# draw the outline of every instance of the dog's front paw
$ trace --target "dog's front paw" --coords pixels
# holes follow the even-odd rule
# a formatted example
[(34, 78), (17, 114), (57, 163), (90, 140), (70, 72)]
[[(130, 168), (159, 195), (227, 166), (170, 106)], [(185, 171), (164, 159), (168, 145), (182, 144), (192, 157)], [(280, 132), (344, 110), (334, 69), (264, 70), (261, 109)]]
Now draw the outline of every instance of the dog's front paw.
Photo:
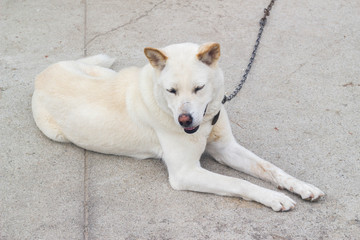
[(326, 194), (318, 188), (310, 184), (303, 182), (299, 188), (298, 192), (295, 192), (300, 195), (302, 199), (311, 201), (315, 201), (319, 199)]
[(289, 197), (282, 193), (272, 191), (266, 195), (266, 200), (262, 202), (265, 205), (272, 208), (275, 211), (287, 211), (291, 210), (295, 207), (296, 203), (296, 202)]
[(301, 196), (302, 199), (311, 201), (315, 201), (319, 199), (326, 194), (318, 188), (310, 184), (296, 179), (292, 179), (288, 186), (284, 187), (287, 189), (291, 192), (295, 193)]

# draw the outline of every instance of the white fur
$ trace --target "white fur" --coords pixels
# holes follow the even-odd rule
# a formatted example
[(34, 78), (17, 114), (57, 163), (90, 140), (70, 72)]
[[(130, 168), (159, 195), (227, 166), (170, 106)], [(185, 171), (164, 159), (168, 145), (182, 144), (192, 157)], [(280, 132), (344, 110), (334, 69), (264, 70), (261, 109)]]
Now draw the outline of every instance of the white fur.
[[(136, 158), (162, 158), (167, 165), (170, 183), (173, 189), (205, 192), (228, 196), (233, 196), (262, 203), (276, 211), (286, 211), (294, 208), (295, 202), (284, 194), (257, 186), (246, 181), (214, 173), (201, 168), (199, 160), (205, 150), (218, 161), (233, 168), (265, 180), (300, 195), (304, 199), (315, 200), (324, 195), (322, 191), (311, 185), (296, 179), (270, 163), (258, 157), (238, 144), (232, 134), (226, 110), (221, 103), (224, 91), (223, 82), (223, 75), (217, 63), (220, 52), (218, 44), (206, 44), (201, 46), (189, 43), (168, 46), (162, 50), (146, 49), (145, 52), (151, 63), (141, 68), (132, 67), (116, 72), (109, 68), (115, 60), (105, 55), (99, 55), (75, 61), (59, 62), (49, 67), (37, 76), (32, 102), (33, 114), (37, 125), (47, 137), (60, 142), (71, 142), (86, 149), (103, 153), (130, 156)], [(192, 115), (191, 129), (200, 126), (194, 134), (187, 134), (177, 121), (180, 114)], [(219, 121), (214, 125), (210, 124), (214, 117), (220, 111)], [(176, 89), (176, 94), (169, 92), (170, 89)], [(205, 86), (195, 93), (195, 88)]]

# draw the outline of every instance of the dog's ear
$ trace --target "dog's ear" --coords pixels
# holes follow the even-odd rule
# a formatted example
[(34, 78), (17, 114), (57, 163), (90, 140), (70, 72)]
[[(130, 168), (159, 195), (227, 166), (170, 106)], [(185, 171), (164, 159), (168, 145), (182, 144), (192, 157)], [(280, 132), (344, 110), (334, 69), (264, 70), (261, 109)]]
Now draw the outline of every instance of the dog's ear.
[(150, 63), (153, 67), (161, 71), (165, 67), (166, 63), (167, 57), (163, 52), (157, 49), (148, 47), (144, 49), (144, 52)]
[(208, 65), (209, 66), (215, 66), (220, 56), (220, 45), (217, 43), (207, 43), (202, 45), (201, 45), (199, 49), (199, 53), (197, 54), (197, 58), (202, 62)]

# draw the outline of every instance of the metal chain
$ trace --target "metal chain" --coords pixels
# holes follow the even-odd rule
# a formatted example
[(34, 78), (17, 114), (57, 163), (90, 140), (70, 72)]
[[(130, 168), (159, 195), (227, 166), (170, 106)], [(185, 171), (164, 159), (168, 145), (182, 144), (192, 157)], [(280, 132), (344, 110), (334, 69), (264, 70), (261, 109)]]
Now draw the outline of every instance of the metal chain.
[(259, 46), (263, 31), (267, 21), (267, 16), (269, 16), (272, 8), (275, 2), (275, 0), (271, 0), (271, 1), (267, 8), (264, 9), (264, 14), (259, 23), (260, 26), (255, 44), (248, 64), (246, 69), (240, 82), (233, 92), (228, 96), (225, 95), (222, 101), (222, 105), (223, 104), (228, 101), (229, 101), (235, 97), (241, 89), (246, 80), (248, 75), (250, 71), (256, 55), (258, 47)]

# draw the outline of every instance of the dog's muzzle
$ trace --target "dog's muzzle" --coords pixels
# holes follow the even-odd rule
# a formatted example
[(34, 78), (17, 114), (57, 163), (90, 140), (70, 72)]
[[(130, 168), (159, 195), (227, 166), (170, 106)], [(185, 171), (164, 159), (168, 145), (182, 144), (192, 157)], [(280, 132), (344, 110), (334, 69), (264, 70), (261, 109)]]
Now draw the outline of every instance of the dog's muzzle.
[(178, 118), (178, 120), (179, 124), (183, 127), (185, 132), (189, 134), (195, 133), (199, 128), (199, 126), (193, 127), (191, 127), (192, 123), (193, 123), (193, 119), (191, 115), (189, 114), (181, 114)]
[[(185, 132), (189, 134), (193, 134), (194, 133), (199, 129), (199, 125), (194, 127), (189, 127), (192, 125), (193, 119), (191, 115), (189, 114), (181, 114), (178, 119), (179, 124), (183, 127)], [(216, 124), (219, 118), (220, 112), (220, 110), (213, 118), (211, 124), (214, 125)], [(207, 110), (207, 105), (205, 109), (203, 115), (205, 115)]]
[(195, 126), (197, 127), (189, 128), (184, 128), (184, 131), (189, 134), (195, 133), (199, 128), (199, 126)]

